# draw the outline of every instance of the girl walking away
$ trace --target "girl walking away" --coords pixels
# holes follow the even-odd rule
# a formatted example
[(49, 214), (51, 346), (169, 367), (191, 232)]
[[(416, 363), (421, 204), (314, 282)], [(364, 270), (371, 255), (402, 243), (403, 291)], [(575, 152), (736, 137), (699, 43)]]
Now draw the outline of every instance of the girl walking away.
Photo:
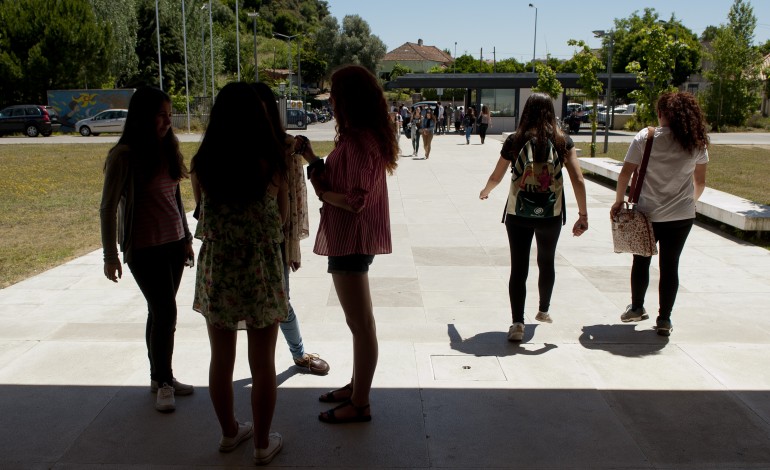
[(515, 133), (507, 138), (502, 148), (500, 157), (486, 185), (480, 193), (480, 199), (487, 199), (490, 193), (502, 180), (508, 169), (512, 167), (512, 180), (504, 219), (510, 248), (511, 268), (509, 291), (513, 323), (509, 329), (508, 341), (522, 341), (525, 333), (524, 314), (531, 242), (534, 236), (537, 246), (539, 305), (536, 320), (548, 323), (552, 322), (549, 310), (555, 279), (554, 263), (556, 248), (562, 225), (566, 222), (562, 168), (566, 166), (573, 188), (578, 208), (578, 218), (572, 229), (573, 236), (581, 236), (588, 228), (585, 186), (572, 139), (560, 131), (557, 125), (552, 99), (547, 94), (535, 93), (526, 102), (520, 123)]
[(178, 182), (189, 175), (171, 125), (171, 99), (166, 93), (156, 88), (146, 87), (137, 90), (132, 96), (124, 130), (117, 144), (109, 152), (104, 169), (105, 177), (100, 210), (102, 244), (104, 253), (104, 275), (115, 283), (123, 276), (116, 240), (136, 282), (147, 302), (148, 314), (146, 329), (146, 342), (150, 367), (150, 390), (156, 394), (155, 408), (162, 412), (175, 411), (175, 396), (191, 395), (194, 387), (177, 381), (173, 376), (172, 365), (177, 309), (175, 297), (180, 284), (185, 261), (193, 258), (192, 237), (188, 227)]
[[(657, 103), (657, 113), (659, 126), (654, 129), (653, 141), (637, 207), (648, 215), (652, 223), (655, 238), (659, 243), (659, 310), (655, 328), (659, 335), (669, 336), (673, 329), (671, 317), (679, 286), (678, 269), (679, 259), (695, 218), (696, 208), (695, 204), (705, 189), (708, 157), (708, 139), (703, 114), (695, 98), (690, 93), (674, 92), (661, 95)], [(620, 317), (623, 322), (640, 321), (649, 318), (644, 307), (645, 294), (649, 283), (649, 271), (651, 257), (634, 255), (631, 273), (631, 303)], [(628, 150), (618, 179), (615, 202), (610, 209), (610, 217), (614, 218), (623, 203), (626, 189), (633, 174), (640, 165), (649, 131), (645, 129), (638, 133)]]
[(478, 128), (481, 144), (484, 144), (486, 135), (488, 129), (492, 123), (492, 119), (488, 108), (486, 105), (482, 105), (480, 116), (479, 115), (480, 120)]
[(423, 119), (421, 113), (421, 109), (418, 105), (414, 110), (413, 109), (410, 123), (411, 127), (411, 135), (413, 150), (413, 157), (417, 157), (419, 149), (420, 143), (420, 138), (422, 131), (422, 123)]
[(425, 159), (429, 158), (431, 150), (431, 145), (434, 134), (435, 134), (437, 121), (435, 117), (429, 108), (423, 120), (423, 125), (422, 129), (423, 137), (423, 143), (425, 154)]
[[(222, 431), (219, 447), (220, 452), (230, 452), (253, 435), (255, 464), (268, 464), (282, 448), (282, 435), (270, 431), (276, 400), (275, 350), (279, 322), (287, 320), (288, 304), (284, 286), (284, 266), (281, 252), (282, 228), (288, 209), (288, 194), (285, 176), (286, 171), (283, 146), (278, 140), (262, 103), (252, 87), (244, 82), (232, 82), (222, 88), (211, 111), (210, 120), (199, 149), (192, 162), (193, 185), (199, 187), (201, 212), (195, 236), (202, 240), (197, 271), (193, 308), (205, 317), (210, 343), (209, 394)], [(249, 363), (252, 377), (251, 400), (253, 422), (238, 422), (234, 414), (233, 395), (233, 373), (239, 324), (244, 325), (247, 331)], [(231, 120), (244, 107), (252, 112), (250, 120)]]
[(319, 414), (319, 420), (328, 423), (370, 422), (370, 392), (378, 357), (378, 347), (368, 275), (369, 267), (376, 255), (390, 253), (392, 249), (386, 175), (395, 171), (398, 151), (394, 134), (391, 130), (383, 91), (375, 77), (365, 68), (353, 64), (339, 69), (331, 76), (331, 97), (337, 121), (336, 147), (325, 160), (320, 160), (308, 144), (302, 154), (311, 165), (310, 179), (317, 195), (323, 203), (319, 227), (314, 248), (316, 254), (328, 256), (328, 269), (353, 338), (353, 371), (351, 382), (341, 388), (321, 395), (318, 399), (323, 402), (342, 402), (338, 407)]

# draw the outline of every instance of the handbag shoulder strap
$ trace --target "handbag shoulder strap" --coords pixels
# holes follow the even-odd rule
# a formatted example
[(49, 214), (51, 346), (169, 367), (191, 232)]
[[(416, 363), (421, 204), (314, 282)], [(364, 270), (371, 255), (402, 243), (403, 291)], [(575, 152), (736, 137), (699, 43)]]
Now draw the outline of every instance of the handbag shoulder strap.
[(634, 173), (632, 181), (629, 199), (630, 203), (635, 204), (638, 202), (646, 171), (647, 166), (649, 159), (654, 138), (654, 127), (650, 126), (648, 129), (648, 133), (644, 152), (640, 166)]

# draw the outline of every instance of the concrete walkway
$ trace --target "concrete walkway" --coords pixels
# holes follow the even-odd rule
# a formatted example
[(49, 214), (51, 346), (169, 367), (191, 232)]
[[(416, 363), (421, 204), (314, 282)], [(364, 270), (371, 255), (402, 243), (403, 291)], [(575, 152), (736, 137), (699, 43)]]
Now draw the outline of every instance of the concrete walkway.
[[(653, 332), (658, 273), (653, 268), (647, 304), (654, 320), (622, 325), (618, 317), (629, 302), (630, 255), (613, 254), (608, 214), (613, 191), (588, 181), (590, 231), (578, 239), (569, 232), (577, 211), (568, 188), (568, 220), (557, 251), (557, 282), (551, 309), (554, 324), (535, 323), (537, 267), (531, 266), (525, 342), (519, 345), (505, 341), (511, 318), (507, 295), (508, 245), (501, 218), (509, 184), (503, 183), (486, 202), (477, 197), (497, 159), (501, 143), (493, 138), (467, 146), (462, 135), (436, 136), (430, 160), (403, 158), (389, 184), (394, 253), (376, 258), (370, 274), (380, 342), (380, 359), (371, 399), (372, 423), (331, 427), (315, 419), (327, 407), (317, 401), (319, 393), (348, 383), (352, 368), (350, 336), (322, 258), (312, 254), (313, 236), (303, 242), (303, 268), (292, 275), (291, 292), (308, 352), (317, 352), (332, 365), (328, 377), (309, 376), (296, 369), (280, 334), (277, 355), (279, 390), (273, 428), (284, 435), (284, 449), (271, 466), (291, 468), (593, 468), (770, 468), (770, 253), (696, 224), (681, 259), (679, 295), (673, 317), (675, 329), (669, 340)], [(228, 468), (251, 465), (252, 445), (243, 445), (230, 455), (216, 452), (220, 432), (207, 394), (208, 344), (203, 318), (192, 310), (194, 271), (186, 271), (178, 297), (179, 313), (174, 364), (176, 377), (197, 387), (195, 395), (177, 398), (177, 411), (167, 416), (154, 411), (144, 341), (146, 306), (127, 268), (118, 286), (104, 280), (100, 250), (0, 291), (0, 469), (164, 468)], [(249, 381), (245, 335), (241, 333), (235, 377), (237, 416), (249, 420)], [(315, 235), (319, 202), (311, 197), (311, 234)]]

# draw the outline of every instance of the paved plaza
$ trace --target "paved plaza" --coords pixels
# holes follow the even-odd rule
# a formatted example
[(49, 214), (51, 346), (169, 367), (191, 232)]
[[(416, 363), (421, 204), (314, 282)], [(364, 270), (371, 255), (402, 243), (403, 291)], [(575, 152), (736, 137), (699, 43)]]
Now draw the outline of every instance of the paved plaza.
[[(618, 318), (629, 301), (630, 255), (613, 253), (608, 212), (615, 191), (588, 180), (589, 231), (578, 239), (570, 234), (578, 209), (567, 186), (568, 221), (557, 248), (557, 280), (551, 308), (554, 324), (539, 324), (533, 319), (537, 309), (537, 271), (533, 252), (528, 289), (525, 341), (520, 345), (505, 341), (511, 319), (507, 290), (509, 254), (502, 216), (508, 189), (507, 180), (484, 202), (477, 197), (497, 159), (502, 142), (492, 136), (482, 146), (475, 134), (469, 146), (461, 135), (435, 136), (430, 160), (401, 159), (396, 174), (388, 179), (394, 253), (376, 257), (370, 275), (381, 353), (371, 398), (372, 423), (335, 426), (318, 422), (316, 415), (329, 407), (317, 401), (318, 394), (350, 381), (352, 342), (323, 257), (312, 254), (320, 202), (310, 197), (311, 237), (303, 242), (303, 267), (291, 277), (291, 298), (298, 315), (307, 351), (318, 353), (332, 365), (328, 377), (311, 376), (296, 369), (281, 334), (277, 345), (278, 401), (272, 428), (284, 435), (284, 448), (270, 466), (283, 468), (516, 469), (701, 469), (770, 468), (770, 253), (697, 223), (681, 259), (679, 293), (673, 315), (674, 330), (670, 338), (658, 337), (652, 329), (657, 302), (657, 268), (652, 269), (647, 304), (652, 320), (624, 325)], [(146, 305), (127, 268), (117, 286), (103, 278), (101, 249), (0, 291), (0, 469), (145, 469), (230, 468), (252, 466), (252, 446), (246, 443), (230, 454), (217, 453), (220, 432), (207, 391), (209, 348), (203, 317), (191, 310), (195, 272), (186, 270), (180, 291), (174, 367), (176, 377), (197, 387), (192, 397), (178, 397), (176, 413), (155, 412), (144, 339)], [(240, 333), (235, 378), (237, 417), (250, 420), (246, 334)], [(401, 137), (401, 149), (411, 154), (410, 142)]]

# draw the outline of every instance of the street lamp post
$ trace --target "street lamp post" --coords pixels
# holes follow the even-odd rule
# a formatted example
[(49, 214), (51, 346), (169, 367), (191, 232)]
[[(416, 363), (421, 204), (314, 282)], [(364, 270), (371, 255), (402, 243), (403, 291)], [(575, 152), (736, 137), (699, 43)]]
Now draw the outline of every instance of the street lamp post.
[(609, 41), (607, 68), (608, 80), (607, 80), (606, 103), (606, 107), (604, 147), (604, 154), (608, 153), (608, 138), (611, 115), (611, 96), (612, 90), (611, 86), (612, 76), (612, 64), (613, 42), (614, 38), (613, 35), (613, 31), (606, 32), (603, 30), (592, 31), (595, 37), (600, 38), (607, 36)]
[(254, 41), (254, 58), (255, 78), (255, 82), (259, 82), (258, 72), (257, 57), (257, 17), (260, 15), (256, 12), (251, 12), (247, 15), (253, 19)]
[(534, 8), (535, 10), (534, 36), (533, 45), (533, 50), (532, 69), (532, 73), (536, 72), (535, 71), (535, 61), (536, 47), (537, 15), (537, 8), (533, 3), (529, 3), (529, 7)]
[(185, 86), (186, 100), (187, 122), (187, 130), (190, 134), (190, 103), (189, 90), (188, 67), (187, 54), (186, 31), (186, 23), (185, 4), (185, 0), (182, 0), (182, 8), (183, 30), (184, 60), (185, 58)]
[(159, 24), (158, 0), (155, 0), (156, 26), (156, 31), (158, 54), (159, 78), (159, 86), (162, 91), (163, 89), (162, 69), (161, 60), (161, 48), (159, 30), (160, 27)]
[(237, 80), (239, 81), (241, 80), (240, 73), (240, 55), (239, 36), (240, 38), (239, 29), (239, 6), (240, 0), (236, 0), (235, 5), (236, 30), (236, 40), (237, 62)]
[(204, 93), (203, 94), (204, 100), (207, 96), (206, 74), (205, 45), (205, 26), (202, 26), (202, 73)]
[(204, 4), (200, 9), (208, 9), (209, 15), (210, 42), (211, 48), (210, 58), (211, 58), (211, 81), (212, 99), (212, 103), (215, 99), (215, 93), (214, 61), (213, 28), (213, 24), (211, 6), (211, 0), (209, 0), (208, 5)]
[(292, 82), (291, 77), (293, 68), (292, 67), (292, 61), (291, 40), (294, 38), (302, 35), (302, 33), (290, 36), (279, 33), (273, 33), (273, 36), (278, 36), (284, 38), (288, 40), (288, 48), (289, 80), (289, 84), (288, 97), (290, 101), (292, 98)]

